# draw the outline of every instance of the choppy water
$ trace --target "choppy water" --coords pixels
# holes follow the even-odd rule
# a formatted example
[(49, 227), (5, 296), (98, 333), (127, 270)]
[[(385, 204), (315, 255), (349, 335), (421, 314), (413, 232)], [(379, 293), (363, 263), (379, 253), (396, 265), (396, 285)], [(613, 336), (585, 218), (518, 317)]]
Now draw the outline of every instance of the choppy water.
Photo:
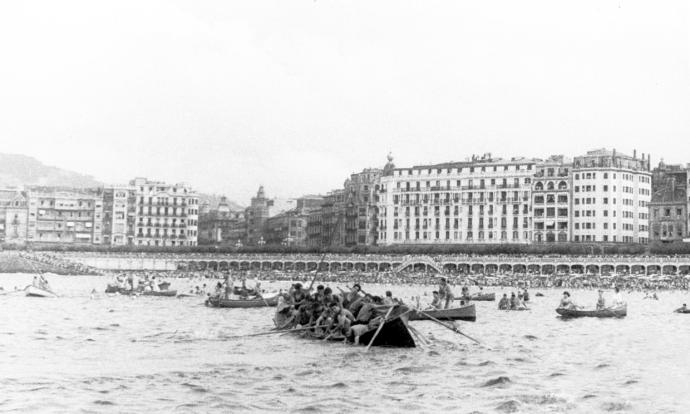
[[(591, 319), (561, 320), (554, 311), (560, 291), (542, 291), (546, 297), (532, 297), (530, 312), (505, 312), (496, 310), (496, 302), (477, 302), (477, 323), (460, 322), (461, 330), (483, 342), (481, 346), (430, 322), (413, 322), (432, 344), (414, 349), (376, 349), (364, 354), (364, 348), (277, 335), (231, 340), (226, 337), (270, 330), (272, 309), (211, 309), (203, 306), (201, 298), (108, 297), (102, 293), (91, 300), (91, 289), (104, 290), (107, 280), (101, 277), (53, 277), (50, 284), (63, 296), (57, 299), (28, 298), (21, 295), (0, 295), (0, 411), (105, 412), (241, 412), (245, 411), (306, 412), (423, 412), (532, 413), (599, 412), (663, 413), (683, 412), (690, 407), (688, 349), (690, 342), (690, 315), (672, 314), (672, 310), (690, 298), (686, 293), (660, 293), (660, 301), (644, 300), (639, 292), (627, 296), (629, 316), (623, 320)], [(403, 299), (419, 292), (419, 288), (388, 286), (366, 286), (370, 292), (392, 291)], [(0, 275), (0, 287), (24, 286), (32, 281), (30, 275)], [(574, 291), (575, 302), (594, 304), (596, 294), (591, 291)], [(180, 281), (173, 281), (173, 288), (187, 287)], [(266, 286), (270, 289), (286, 286), (278, 283)]]

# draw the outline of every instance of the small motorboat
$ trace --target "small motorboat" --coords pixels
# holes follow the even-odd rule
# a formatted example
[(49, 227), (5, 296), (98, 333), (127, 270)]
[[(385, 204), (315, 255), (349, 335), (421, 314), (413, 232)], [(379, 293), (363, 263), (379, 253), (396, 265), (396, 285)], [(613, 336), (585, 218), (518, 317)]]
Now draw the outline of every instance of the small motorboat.
[(627, 316), (627, 304), (624, 305), (597, 310), (575, 309), (561, 308), (557, 308), (556, 312), (564, 318), (583, 317), (613, 318), (621, 318)]
[(40, 288), (32, 285), (30, 285), (25, 288), (26, 296), (29, 297), (37, 297), (52, 298), (56, 298), (59, 296), (53, 292), (49, 290)]
[(414, 310), (409, 313), (409, 321), (424, 320), (432, 320), (431, 317), (441, 320), (451, 320), (476, 321), (476, 312), (474, 304), (469, 304), (457, 308), (443, 309), (434, 309), (418, 311)]

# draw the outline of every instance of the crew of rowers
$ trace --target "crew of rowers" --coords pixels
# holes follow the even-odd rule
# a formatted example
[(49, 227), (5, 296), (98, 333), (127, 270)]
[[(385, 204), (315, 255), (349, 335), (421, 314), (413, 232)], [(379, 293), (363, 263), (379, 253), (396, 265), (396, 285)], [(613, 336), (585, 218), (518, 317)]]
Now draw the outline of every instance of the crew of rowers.
[[(559, 307), (565, 309), (582, 309), (582, 307), (575, 304), (572, 300), (569, 291), (564, 291)], [(612, 303), (611, 308), (619, 307), (625, 305), (625, 301), (623, 300), (622, 295), (619, 288), (615, 286), (615, 290), (614, 297)], [(598, 296), (596, 306), (596, 310), (602, 310), (607, 309), (606, 301), (604, 295), (604, 290), (600, 289), (598, 291)]]
[(363, 292), (359, 284), (355, 284), (347, 291), (340, 289), (341, 293), (334, 293), (330, 287), (318, 286), (313, 294), (310, 289), (304, 289), (301, 283), (294, 283), (288, 292), (280, 294), (275, 321), (278, 329), (312, 327), (315, 334), (329, 338), (342, 339), (346, 343), (348, 338), (353, 338), (354, 343), (358, 345), (361, 335), (377, 327), (383, 322), (385, 312), (393, 305), (400, 303), (389, 291), (382, 297)]
[[(241, 286), (235, 287), (234, 284), (234, 279), (228, 274), (226, 274), (223, 282), (217, 282), (212, 297), (226, 299), (232, 299), (234, 295), (239, 296), (239, 299), (247, 300), (248, 299), (258, 299), (262, 298), (262, 290), (260, 281), (256, 281), (254, 288), (248, 288), (246, 284), (246, 278), (241, 278)], [(197, 291), (192, 292), (199, 295), (199, 288), (197, 285)]]
[(119, 289), (129, 291), (151, 291), (158, 292), (166, 289), (161, 289), (161, 286), (169, 286), (169, 283), (163, 281), (155, 276), (150, 277), (146, 274), (143, 280), (139, 278), (135, 278), (131, 273), (126, 278), (120, 275), (116, 277), (115, 281), (110, 285), (116, 285)]
[(510, 299), (507, 294), (503, 294), (503, 297), (499, 300), (498, 307), (499, 310), (526, 310), (528, 309), (525, 302), (529, 301), (529, 295), (526, 289), (522, 290), (523, 291), (518, 290), (518, 294), (512, 291)]

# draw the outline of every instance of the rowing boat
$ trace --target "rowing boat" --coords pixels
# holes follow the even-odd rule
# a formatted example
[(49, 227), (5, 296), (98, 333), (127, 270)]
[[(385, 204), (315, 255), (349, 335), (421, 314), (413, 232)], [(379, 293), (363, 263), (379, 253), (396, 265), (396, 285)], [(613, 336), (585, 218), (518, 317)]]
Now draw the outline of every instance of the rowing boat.
[[(417, 346), (408, 328), (408, 314), (409, 308), (400, 305), (396, 305), (377, 335), (378, 326), (370, 327), (367, 331), (360, 335), (359, 341), (359, 345), (367, 346), (373, 340), (371, 346), (388, 347), (409, 348)], [(337, 341), (342, 342), (346, 340), (352, 343), (354, 339), (353, 335), (348, 336), (328, 334), (324, 332), (301, 331), (293, 334), (303, 337), (321, 340)]]
[(496, 299), (496, 294), (494, 293), (478, 293), (480, 294), (475, 294), (470, 296), (469, 300), (474, 301), (495, 301)]
[(245, 308), (268, 307), (277, 306), (278, 302), (278, 295), (268, 298), (240, 299), (226, 299), (215, 296), (214, 297), (210, 297), (206, 300), (205, 304), (210, 307), (231, 308)]
[(244, 294), (248, 296), (256, 296), (256, 290), (252, 289), (242, 289), (244, 288), (238, 286), (234, 286), (233, 289), (233, 293), (236, 295), (242, 295)]
[(27, 297), (37, 297), (56, 298), (59, 296), (58, 295), (51, 291), (44, 289), (39, 288), (31, 285), (26, 287), (25, 291)]
[(575, 309), (557, 308), (556, 312), (563, 317), (571, 318), (572, 317), (587, 317), (610, 318), (614, 317), (619, 318), (625, 317), (627, 314), (627, 303), (621, 306), (597, 310)]
[(431, 320), (430, 316), (440, 320), (451, 320), (476, 321), (476, 312), (474, 303), (456, 308), (446, 309), (436, 309), (424, 310), (423, 313), (418, 311), (413, 311), (410, 313), (409, 320), (413, 321), (418, 320)]
[(111, 289), (110, 284), (106, 290), (106, 293), (115, 293), (128, 296), (135, 295), (151, 296), (170, 297), (175, 297), (177, 294), (177, 290), (153, 291), (132, 290), (120, 288), (115, 289)]
[(674, 311), (675, 313), (690, 314), (690, 309), (678, 309)]

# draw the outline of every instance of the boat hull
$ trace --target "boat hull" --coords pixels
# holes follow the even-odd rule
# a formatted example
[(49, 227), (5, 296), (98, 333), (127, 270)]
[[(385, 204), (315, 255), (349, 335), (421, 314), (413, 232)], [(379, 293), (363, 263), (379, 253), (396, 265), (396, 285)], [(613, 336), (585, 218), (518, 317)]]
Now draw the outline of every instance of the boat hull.
[(134, 295), (152, 296), (169, 297), (175, 297), (177, 294), (177, 290), (157, 291), (144, 291), (123, 289), (119, 288), (113, 290), (110, 286), (106, 289), (106, 293), (117, 293), (121, 295), (127, 295), (125, 296)]
[(210, 297), (206, 300), (205, 304), (210, 307), (229, 308), (247, 308), (270, 307), (278, 306), (278, 296), (268, 298), (260, 299), (249, 299), (245, 300), (241, 299), (223, 299), (216, 297)]
[[(376, 336), (377, 327), (371, 328), (360, 336), (359, 341), (359, 345), (366, 346), (374, 339), (372, 346), (384, 347), (407, 348), (417, 347), (407, 325), (408, 321), (407, 307), (400, 306), (391, 316), (387, 322), (382, 326), (380, 332)], [(309, 338), (317, 340), (326, 340), (340, 342), (346, 341), (353, 343), (355, 337), (331, 336), (324, 333), (318, 333), (304, 331), (292, 333), (304, 338)], [(279, 326), (277, 317), (274, 321)]]
[(28, 297), (35, 297), (52, 298), (56, 298), (59, 296), (58, 295), (50, 291), (38, 288), (39, 287), (32, 286), (28, 286), (25, 290), (27, 298)]
[(599, 310), (585, 310), (571, 309), (557, 308), (556, 312), (563, 317), (569, 318), (582, 317), (612, 318), (621, 318), (627, 316), (627, 306), (628, 305), (616, 308), (610, 308)]
[(409, 315), (409, 321), (424, 320), (432, 320), (429, 316), (441, 320), (459, 320), (475, 322), (476, 320), (476, 310), (474, 304), (458, 307), (460, 308), (442, 309), (424, 310), (423, 313), (416, 311), (412, 311)]
[(483, 294), (471, 295), (468, 300), (475, 301), (495, 301), (496, 299), (496, 294), (494, 293), (486, 293), (488, 294)]

